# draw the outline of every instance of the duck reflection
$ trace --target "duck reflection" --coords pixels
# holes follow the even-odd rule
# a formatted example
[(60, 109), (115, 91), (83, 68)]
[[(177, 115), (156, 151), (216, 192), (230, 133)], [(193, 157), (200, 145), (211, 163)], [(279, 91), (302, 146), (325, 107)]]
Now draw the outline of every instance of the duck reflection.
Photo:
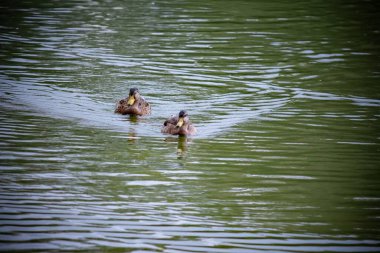
[(180, 157), (178, 158), (185, 156), (188, 149), (188, 145), (189, 139), (185, 136), (179, 136), (178, 138), (177, 151), (177, 155)]
[(136, 141), (138, 138), (135, 132), (133, 130), (129, 132), (128, 133), (128, 142), (136, 143)]
[(178, 159), (184, 158), (185, 157), (188, 150), (188, 144), (191, 143), (191, 139), (186, 136), (179, 135), (178, 138), (174, 137), (169, 137), (165, 138), (165, 141), (168, 142), (177, 142), (177, 151), (176, 151)]
[(126, 119), (130, 122), (130, 125), (128, 133), (128, 141), (132, 143), (136, 143), (137, 139), (138, 139), (136, 131), (136, 128), (138, 124), (139, 118), (135, 115), (129, 115), (129, 118)]
[(131, 124), (136, 125), (137, 124), (139, 120), (138, 116), (134, 115), (129, 115), (129, 122), (130, 120)]

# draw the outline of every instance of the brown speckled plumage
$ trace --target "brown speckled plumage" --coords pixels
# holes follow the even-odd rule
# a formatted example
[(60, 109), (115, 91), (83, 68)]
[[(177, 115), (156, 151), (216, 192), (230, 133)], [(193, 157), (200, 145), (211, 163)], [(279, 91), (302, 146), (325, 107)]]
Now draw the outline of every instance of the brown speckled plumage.
[(122, 99), (116, 104), (115, 113), (125, 114), (138, 115), (140, 116), (150, 114), (151, 110), (151, 106), (150, 105), (140, 94), (137, 88), (131, 88), (130, 91), (128, 98)]
[(167, 119), (164, 123), (161, 130), (162, 133), (176, 135), (192, 135), (196, 134), (197, 131), (190, 121), (186, 111), (180, 111), (180, 113), (176, 116), (172, 116)]

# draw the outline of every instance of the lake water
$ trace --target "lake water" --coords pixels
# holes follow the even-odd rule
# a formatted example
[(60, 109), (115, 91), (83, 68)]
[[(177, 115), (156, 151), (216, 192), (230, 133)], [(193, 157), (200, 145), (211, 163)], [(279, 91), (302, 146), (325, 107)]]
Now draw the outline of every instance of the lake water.
[[(211, 1), (189, 0), (167, 1), (128, 0), (18, 1), (3, 0), (0, 7), (0, 251), (42, 251), (46, 252), (79, 250), (115, 252), (356, 252), (380, 252), (380, 49), (380, 5), (376, 0), (360, 1)], [(138, 87), (143, 95), (152, 105), (152, 115), (135, 119), (113, 113), (115, 102), (126, 96), (130, 87)], [(172, 114), (177, 114), (182, 108), (187, 110), (199, 133), (191, 139), (160, 134), (161, 123)]]

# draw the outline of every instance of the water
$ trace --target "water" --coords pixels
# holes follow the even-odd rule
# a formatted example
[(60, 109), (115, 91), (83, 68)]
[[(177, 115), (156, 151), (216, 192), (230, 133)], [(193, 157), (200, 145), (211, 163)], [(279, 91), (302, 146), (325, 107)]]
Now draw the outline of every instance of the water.
[[(148, 252), (380, 252), (379, 121), (380, 113), (379, 4), (374, 1), (355, 2), (321, 1), (206, 1), (189, 0), (171, 1), (78, 1), (1, 1), (0, 16), (0, 246), (0, 251), (53, 251), (72, 250)], [(126, 96), (130, 87), (137, 87), (154, 108), (150, 116), (136, 119), (113, 114), (115, 101)], [(200, 134), (188, 139), (161, 135), (160, 127), (164, 120), (186, 108)]]

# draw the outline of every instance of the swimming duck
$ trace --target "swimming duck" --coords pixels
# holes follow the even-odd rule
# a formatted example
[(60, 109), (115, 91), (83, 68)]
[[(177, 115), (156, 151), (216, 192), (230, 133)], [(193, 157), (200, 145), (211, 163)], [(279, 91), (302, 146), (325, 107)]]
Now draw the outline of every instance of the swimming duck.
[(136, 88), (131, 88), (129, 94), (128, 98), (122, 99), (116, 104), (116, 106), (115, 113), (137, 115), (146, 115), (150, 113), (151, 111), (151, 107), (149, 103), (141, 96), (138, 89)]
[(179, 116), (172, 116), (167, 119), (164, 123), (161, 130), (162, 134), (163, 133), (175, 135), (192, 135), (196, 134), (197, 130), (196, 129), (192, 124), (189, 119), (187, 112), (183, 110), (181, 110), (178, 115)]

